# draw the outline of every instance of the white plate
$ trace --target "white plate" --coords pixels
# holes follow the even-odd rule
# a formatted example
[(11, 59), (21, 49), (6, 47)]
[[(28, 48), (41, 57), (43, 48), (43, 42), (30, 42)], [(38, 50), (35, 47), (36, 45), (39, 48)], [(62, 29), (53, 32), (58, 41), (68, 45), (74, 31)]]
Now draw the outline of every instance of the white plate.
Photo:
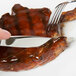
[[(73, 21), (65, 23), (64, 32), (66, 37), (67, 36), (68, 38), (72, 38), (73, 40), (73, 41), (69, 47), (70, 48), (68, 48), (54, 60), (43, 66), (27, 71), (15, 72), (6, 72), (0, 71), (0, 76), (76, 76), (76, 27), (75, 29), (76, 25), (76, 20)], [(0, 3), (0, 16), (5, 13), (7, 12), (11, 12), (11, 9), (13, 5), (18, 3), (23, 5), (23, 6), (34, 8), (47, 7), (53, 10), (54, 7), (61, 2), (67, 1), (65, 0), (61, 1), (63, 0), (1, 0)], [(70, 6), (70, 4), (63, 10), (65, 11), (70, 10), (74, 8), (76, 4), (71, 4)]]

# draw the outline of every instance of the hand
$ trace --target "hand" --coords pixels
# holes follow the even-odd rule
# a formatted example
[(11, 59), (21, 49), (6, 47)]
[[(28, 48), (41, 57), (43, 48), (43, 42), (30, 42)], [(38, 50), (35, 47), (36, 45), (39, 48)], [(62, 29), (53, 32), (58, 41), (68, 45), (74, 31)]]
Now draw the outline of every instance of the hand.
[(11, 34), (7, 31), (3, 29), (0, 28), (0, 40), (5, 39), (6, 39), (10, 38)]

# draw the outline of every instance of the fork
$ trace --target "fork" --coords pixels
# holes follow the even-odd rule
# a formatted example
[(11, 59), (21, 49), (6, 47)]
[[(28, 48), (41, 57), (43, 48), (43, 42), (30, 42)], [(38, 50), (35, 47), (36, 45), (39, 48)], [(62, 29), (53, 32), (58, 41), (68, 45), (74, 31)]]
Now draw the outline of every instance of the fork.
[(56, 25), (58, 26), (58, 30), (57, 28), (59, 34), (61, 34), (60, 30), (60, 26), (57, 24), (59, 24), (59, 20), (61, 16), (63, 10), (68, 3), (69, 2), (65, 2), (61, 3), (55, 7), (54, 13), (53, 11), (49, 19), (48, 24), (47, 30), (49, 33), (51, 25), (52, 27)]
[[(58, 19), (59, 19), (63, 9), (66, 6), (67, 2), (65, 2), (58, 5), (58, 6), (57, 5), (54, 13), (52, 13), (52, 15), (50, 16), (50, 20), (49, 20), (49, 23), (51, 23), (51, 24), (55, 23), (55, 24), (58, 23), (59, 20)], [(16, 37), (12, 37), (6, 40), (6, 43), (7, 45), (11, 45), (16, 39), (20, 39), (20, 38), (32, 38), (33, 36), (16, 36)], [(51, 16), (52, 16), (52, 17)], [(55, 21), (54, 21), (55, 20)]]
[[(49, 24), (53, 25), (54, 27), (54, 24), (59, 24), (59, 21), (62, 11), (64, 8), (69, 2), (62, 2), (64, 3), (60, 3), (60, 4), (56, 6), (54, 11), (51, 15), (48, 23)], [(24, 38), (28, 38), (39, 37), (37, 36), (11, 36), (10, 38), (6, 40), (6, 44), (9, 45), (10, 45), (17, 39)], [(60, 34), (60, 27), (58, 25), (58, 30)], [(73, 2), (76, 0), (72, 1)], [(1, 45), (1, 40), (0, 43)], [(49, 25), (49, 26), (50, 26), (51, 25)], [(49, 31), (49, 28), (48, 29)]]
[[(68, 3), (76, 2), (76, 0), (72, 0), (71, 2), (63, 2), (63, 3), (61, 3), (58, 5), (55, 8), (54, 12), (51, 15), (49, 19), (49, 22), (48, 22), (47, 32), (49, 32), (50, 31), (50, 28), (52, 26), (52, 27), (54, 26), (57, 25), (58, 28), (57, 28), (59, 35), (61, 35), (60, 25), (59, 25), (60, 18), (63, 10), (66, 6)], [(50, 26), (50, 25), (52, 25)]]
[(68, 3), (76, 2), (76, 0), (72, 0), (71, 2), (66, 2), (60, 3), (60, 4), (56, 6), (54, 12), (51, 14), (48, 24), (52, 23), (50, 24), (58, 24), (59, 22), (59, 20), (63, 10)]
[(51, 24), (49, 23), (54, 24), (58, 24), (62, 11), (67, 4), (69, 2), (63, 2), (65, 3), (60, 3), (60, 4), (56, 6), (54, 12), (52, 12), (52, 13), (49, 20), (48, 24)]

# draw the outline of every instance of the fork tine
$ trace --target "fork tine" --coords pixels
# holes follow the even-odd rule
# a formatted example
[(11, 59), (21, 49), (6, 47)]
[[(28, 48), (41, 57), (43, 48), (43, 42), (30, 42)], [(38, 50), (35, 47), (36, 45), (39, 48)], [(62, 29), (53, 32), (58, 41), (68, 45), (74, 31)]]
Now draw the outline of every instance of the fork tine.
[(57, 14), (55, 19), (54, 24), (57, 22), (58, 18), (60, 15), (65, 5), (66, 4), (63, 4), (59, 7), (61, 8), (57, 10), (59, 10)]
[[(48, 24), (47, 31), (49, 32), (50, 31), (50, 27), (53, 27), (54, 29), (53, 25), (54, 27), (56, 23), (57, 27), (56, 25), (57, 29), (53, 30), (56, 31), (60, 34), (58, 35), (61, 35), (61, 31), (60, 27), (61, 29), (60, 25), (57, 25), (59, 22), (60, 17), (64, 8), (68, 3), (69, 2), (65, 2), (63, 3), (62, 3), (56, 6), (55, 9), (55, 10), (50, 17)], [(49, 24), (50, 24), (50, 25), (49, 26)]]
[(52, 21), (57, 11), (58, 7), (57, 7), (51, 15), (49, 19), (49, 20), (48, 24), (52, 23)]
[[(51, 24), (53, 24), (56, 16), (58, 14), (59, 10), (60, 9), (62, 5), (60, 4), (56, 7), (55, 8), (54, 14), (53, 12), (51, 17), (50, 15), (50, 19), (48, 24), (48, 27), (50, 23)], [(49, 27), (47, 28), (48, 32), (50, 29), (50, 27)], [(54, 25), (51, 25), (52, 26)]]
[(50, 17), (48, 24), (55, 24), (59, 22), (59, 18), (60, 18), (63, 8), (65, 7), (68, 2), (63, 2), (65, 3), (62, 3), (56, 6), (54, 11)]
[(60, 10), (59, 10), (62, 6), (60, 3), (57, 8), (56, 6), (56, 8), (54, 12), (50, 17), (51, 17), (48, 24), (51, 24), (49, 23), (53, 24), (53, 23), (55, 19), (55, 18)]
[[(51, 23), (52, 25), (53, 20), (56, 15), (57, 12), (59, 8), (59, 6), (57, 7), (55, 7), (55, 9), (53, 13), (51, 15), (49, 19), (48, 25), (49, 24)], [(60, 4), (59, 3), (59, 5), (60, 5)]]
[(56, 16), (53, 21), (53, 23), (54, 25), (56, 21), (58, 17), (58, 16), (62, 9), (64, 5), (65, 4), (61, 5), (60, 5), (58, 10)]
[[(62, 10), (58, 18), (56, 23), (58, 24), (59, 22), (59, 20), (61, 16), (63, 9)], [(65, 4), (63, 8), (65, 8), (67, 4)]]
[[(52, 24), (53, 23), (56, 16), (59, 10), (57, 10), (61, 7), (58, 6), (56, 11), (55, 12), (54, 17), (53, 15), (52, 19), (50, 23)], [(60, 4), (60, 6), (61, 6), (61, 5)]]

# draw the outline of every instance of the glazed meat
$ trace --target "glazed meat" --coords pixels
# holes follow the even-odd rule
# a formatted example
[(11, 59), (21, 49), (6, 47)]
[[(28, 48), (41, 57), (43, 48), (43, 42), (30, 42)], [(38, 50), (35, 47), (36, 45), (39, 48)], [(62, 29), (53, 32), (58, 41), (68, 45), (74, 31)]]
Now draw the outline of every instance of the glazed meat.
[(46, 36), (46, 31), (45, 33), (46, 29), (46, 26), (49, 19), (49, 17), (51, 13), (51, 12), (48, 8), (36, 9), (29, 9), (26, 7), (21, 6), (21, 5), (18, 4), (16, 5), (12, 8), (12, 14), (11, 15), (8, 13), (4, 14), (1, 19), (1, 25), (2, 23), (1, 27), (11, 32), (12, 35), (33, 35), (42, 36)]
[[(34, 9), (29, 9), (26, 7), (24, 7), (18, 4), (16, 4), (12, 9), (12, 14), (11, 15), (8, 13), (5, 14), (1, 17), (0, 22), (0, 27), (5, 29), (11, 32), (12, 35), (30, 35), (37, 36), (52, 37), (59, 36), (58, 27), (57, 25), (53, 25), (53, 28), (50, 24), (50, 28), (51, 28), (48, 32), (47, 30), (48, 26), (47, 28), (48, 24), (47, 26), (49, 20), (50, 14), (51, 16), (51, 12), (48, 8)], [(76, 9), (74, 9), (74, 10), (66, 12), (63, 12), (62, 17), (61, 15), (60, 23), (67, 21), (76, 19)]]
[(71, 21), (76, 19), (76, 7), (75, 9), (70, 11), (64, 12), (63, 12), (61, 17), (60, 22), (64, 22)]
[(0, 45), (0, 70), (9, 71), (14, 71), (27, 70), (31, 69), (35, 67), (37, 67), (46, 63), (54, 59), (63, 51), (64, 51), (64, 50), (66, 47), (67, 46), (66, 39), (65, 37), (61, 37), (56, 39), (55, 38), (51, 39), (46, 43), (39, 47), (29, 48), (21, 48), (7, 47), (1, 47)]
[[(49, 24), (51, 29), (47, 32), (48, 25), (47, 25), (49, 20), (50, 14), (51, 16), (51, 12), (48, 8), (34, 9), (29, 9), (26, 7), (24, 7), (18, 4), (16, 4), (12, 9), (12, 14), (7, 13), (2, 16), (0, 20), (0, 27), (7, 30), (11, 32), (12, 35), (29, 35), (38, 36), (49, 37), (53, 37), (52, 39), (51, 39), (47, 42), (41, 46), (40, 47), (28, 48), (24, 48), (8, 47), (0, 46), (0, 70), (9, 71), (13, 71), (28, 70), (33, 68), (44, 64), (54, 59), (66, 48), (67, 44), (66, 37), (53, 38), (57, 36), (59, 36), (58, 30), (58, 26), (56, 25), (55, 24), (52, 28), (50, 24)], [(74, 9), (74, 10), (66, 12), (63, 12), (61, 17), (60, 19), (60, 23), (67, 21), (68, 21), (76, 19), (76, 9)]]

